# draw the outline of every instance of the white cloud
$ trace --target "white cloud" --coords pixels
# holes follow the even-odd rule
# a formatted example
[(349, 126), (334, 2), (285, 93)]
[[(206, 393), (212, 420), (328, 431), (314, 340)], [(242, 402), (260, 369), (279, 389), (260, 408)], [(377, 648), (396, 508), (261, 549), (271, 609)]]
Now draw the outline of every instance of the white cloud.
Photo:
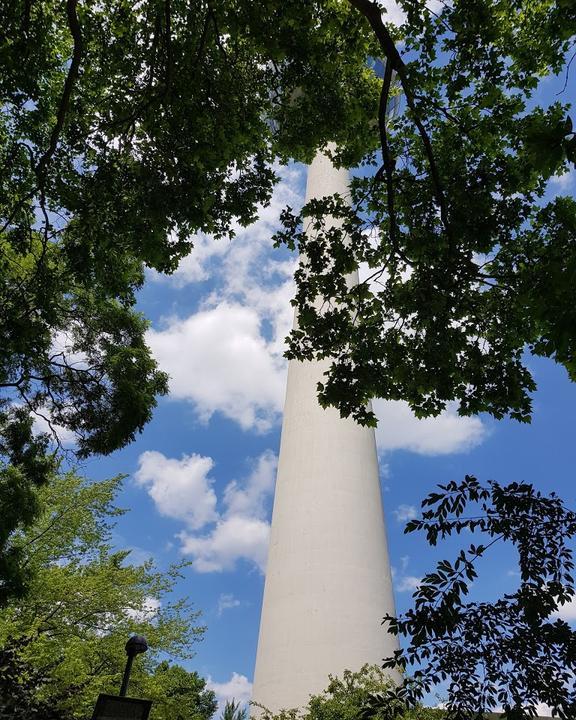
[(398, 26), (402, 25), (406, 20), (406, 14), (395, 0), (388, 0), (386, 4), (386, 12), (382, 16), (383, 20), (388, 23)]
[[(534, 706), (524, 706), (525, 710), (529, 707), (534, 707), (536, 714), (536, 718), (552, 718), (552, 707), (544, 703), (538, 703)], [(500, 714), (504, 712), (503, 706), (498, 705), (493, 708), (492, 712)], [(446, 709), (446, 702), (437, 705), (436, 707), (442, 709)]]
[(215, 412), (220, 412), (247, 430), (266, 431), (279, 422), (284, 392), (286, 363), (283, 357), (286, 336), (292, 324), (293, 312), (290, 301), (294, 294), (293, 274), (296, 264), (296, 257), (271, 247), (271, 237), (280, 224), (279, 217), (286, 204), (298, 209), (302, 202), (303, 168), (294, 166), (278, 170), (281, 179), (268, 206), (260, 208), (257, 222), (246, 229), (236, 225), (234, 239), (215, 240), (203, 234), (195, 238), (196, 247), (171, 276), (152, 275), (178, 288), (193, 282), (211, 280), (211, 286), (198, 311), (186, 317), (165, 318), (163, 326), (149, 331), (148, 341), (159, 364), (170, 376), (171, 397), (191, 402), (202, 420), (207, 422)]
[[(154, 622), (158, 616), (161, 605), (161, 601), (151, 596), (147, 596), (140, 607), (136, 608), (128, 607), (124, 608), (125, 616), (137, 622)], [(114, 629), (114, 618), (112, 613), (104, 612), (98, 617), (98, 625), (95, 630), (96, 637), (105, 637), (111, 633)]]
[[(406, 14), (400, 6), (395, 0), (387, 0), (385, 7), (386, 7), (386, 11), (382, 16), (383, 20), (396, 26), (399, 26), (405, 23), (407, 18)], [(434, 13), (439, 13), (443, 8), (444, 0), (428, 0), (426, 3), (426, 7)]]
[(88, 367), (86, 353), (74, 350), (74, 342), (73, 327), (68, 330), (60, 330), (53, 334), (52, 341), (51, 354), (60, 356), (55, 359), (59, 362), (62, 362), (71, 367), (82, 369)]
[(171, 397), (191, 401), (202, 419), (206, 422), (217, 410), (236, 422), (244, 429), (268, 430), (279, 417), (284, 390), (285, 362), (263, 336), (261, 318), (254, 308), (224, 301), (215, 307), (201, 311), (184, 319), (172, 318), (164, 330), (149, 330), (147, 340), (162, 369), (170, 374)]
[(219, 709), (218, 714), (222, 712), (227, 701), (234, 701), (243, 705), (248, 703), (252, 694), (252, 684), (246, 676), (233, 672), (231, 677), (228, 681), (221, 683), (214, 681), (211, 676), (208, 676), (207, 683), (207, 687), (215, 692), (218, 702)]
[[(151, 279), (172, 284), (178, 287), (212, 278), (223, 286), (229, 286), (228, 292), (244, 292), (244, 288), (254, 283), (254, 271), (265, 276), (270, 267), (261, 263), (262, 258), (271, 255), (271, 237), (280, 225), (279, 218), (283, 209), (288, 205), (297, 210), (302, 206), (305, 174), (305, 166), (293, 165), (287, 167), (276, 166), (275, 170), (280, 179), (268, 204), (257, 209), (258, 218), (255, 223), (245, 228), (236, 222), (232, 224), (233, 237), (216, 240), (210, 236), (200, 233), (193, 237), (194, 248), (190, 254), (182, 260), (173, 275), (152, 274)], [(277, 257), (278, 251), (272, 251)]]
[(410, 562), (410, 556), (402, 556), (400, 560), (401, 567), (399, 572), (394, 566), (391, 568), (392, 574), (393, 586), (396, 592), (412, 592), (420, 586), (422, 578), (411, 575), (407, 575), (406, 571)]
[(406, 450), (425, 455), (439, 455), (467, 451), (481, 443), (487, 437), (487, 429), (479, 418), (458, 416), (454, 404), (450, 404), (446, 411), (437, 417), (421, 419), (416, 418), (405, 401), (388, 401), (376, 400), (373, 405), (379, 422), (376, 434), (378, 449), (382, 452), (397, 450)]
[(178, 535), (182, 543), (182, 553), (193, 556), (193, 566), (196, 571), (203, 573), (232, 570), (238, 560), (244, 559), (252, 562), (264, 571), (266, 560), (269, 537), (270, 527), (266, 521), (238, 516), (233, 516), (219, 521), (211, 532), (204, 536), (193, 535), (183, 532)]
[(216, 506), (217, 499), (208, 476), (214, 465), (212, 458), (198, 455), (183, 456), (180, 460), (165, 457), (162, 453), (154, 451), (146, 451), (139, 456), (139, 467), (134, 477), (137, 484), (147, 489), (148, 493), (153, 500), (160, 514), (185, 522), (192, 529), (198, 529), (217, 519)]
[(147, 451), (140, 455), (135, 480), (138, 485), (146, 489), (161, 514), (184, 523), (188, 527), (178, 533), (182, 553), (192, 557), (192, 567), (199, 572), (219, 572), (233, 569), (237, 561), (246, 560), (264, 572), (270, 529), (266, 503), (273, 491), (277, 459), (272, 451), (265, 451), (255, 460), (249, 476), (241, 482), (233, 480), (227, 484), (222, 497), (223, 511), (217, 512), (217, 499), (209, 475), (214, 465), (212, 458), (198, 455), (183, 456), (180, 460), (169, 458), (156, 451)]
[(228, 484), (224, 492), (224, 502), (227, 508), (226, 513), (228, 517), (236, 515), (253, 516), (261, 519), (266, 516), (264, 501), (273, 491), (277, 464), (277, 456), (270, 451), (265, 451), (257, 460), (253, 470), (244, 486), (235, 480)]
[(257, 460), (251, 473), (244, 483), (234, 480), (228, 484), (224, 491), (223, 500), (226, 510), (209, 533), (201, 535), (182, 532), (179, 536), (182, 543), (182, 553), (192, 556), (194, 569), (199, 572), (219, 572), (233, 569), (237, 561), (246, 560), (252, 563), (263, 572), (265, 568), (270, 530), (265, 503), (273, 490), (277, 458), (272, 452), (266, 451)]
[(535, 707), (536, 712), (538, 717), (545, 718), (552, 718), (552, 707), (544, 703), (538, 703)]
[(569, 171), (561, 175), (555, 175), (550, 178), (550, 185), (559, 192), (564, 192), (570, 189), (574, 184), (576, 177), (576, 170), (570, 169)]
[(51, 420), (51, 414), (48, 408), (39, 408), (38, 413), (33, 415), (33, 432), (36, 434), (49, 434), (53, 440), (55, 445), (59, 442), (64, 447), (71, 448), (76, 444), (77, 438), (76, 434), (71, 430), (55, 423)]
[(553, 613), (553, 617), (557, 617), (569, 622), (576, 620), (576, 598), (572, 598), (570, 601), (559, 607), (557, 611)]
[(158, 614), (162, 603), (157, 598), (151, 597), (146, 597), (143, 606), (137, 609), (129, 608), (126, 611), (126, 615), (137, 622), (141, 622), (154, 620)]
[(178, 288), (184, 287), (189, 284), (208, 280), (210, 276), (210, 266), (213, 261), (219, 259), (229, 251), (231, 239), (223, 237), (216, 239), (208, 235), (200, 233), (193, 238), (194, 247), (190, 254), (181, 260), (177, 269), (171, 276), (155, 272), (150, 273), (150, 280), (158, 282), (167, 282)]
[(398, 522), (405, 522), (413, 519), (417, 517), (418, 513), (417, 508), (414, 506), (405, 504), (401, 504), (396, 510), (393, 510), (393, 514), (394, 514)]
[(233, 594), (229, 593), (221, 593), (218, 599), (217, 610), (218, 617), (219, 615), (220, 617), (225, 610), (240, 606), (240, 602)]
[(420, 585), (422, 579), (418, 577), (414, 576), (407, 575), (401, 577), (394, 581), (394, 587), (397, 592), (412, 592), (416, 590)]
[(117, 536), (116, 546), (123, 545), (129, 552), (129, 554), (123, 562), (127, 565), (138, 566), (155, 559), (154, 554), (150, 551), (134, 545), (126, 547), (126, 544), (124, 540), (121, 536)]

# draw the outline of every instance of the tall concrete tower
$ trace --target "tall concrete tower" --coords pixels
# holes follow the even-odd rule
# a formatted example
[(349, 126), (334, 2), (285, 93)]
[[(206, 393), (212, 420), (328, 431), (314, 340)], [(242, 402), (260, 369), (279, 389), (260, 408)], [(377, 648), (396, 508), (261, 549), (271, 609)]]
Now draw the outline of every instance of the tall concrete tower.
[[(378, 664), (398, 647), (397, 638), (388, 634), (380, 622), (384, 614), (395, 612), (381, 496), (374, 429), (360, 426), (350, 419), (342, 419), (335, 409), (322, 409), (317, 401), (316, 387), (328, 363), (291, 361), (289, 367), (268, 560), (252, 699), (272, 710), (305, 706), (310, 694), (321, 692), (327, 685), (329, 674), (340, 674), (346, 669), (356, 671), (365, 663)], [(334, 167), (326, 156), (319, 153), (308, 170), (306, 200), (334, 194), (348, 195), (348, 171)]]

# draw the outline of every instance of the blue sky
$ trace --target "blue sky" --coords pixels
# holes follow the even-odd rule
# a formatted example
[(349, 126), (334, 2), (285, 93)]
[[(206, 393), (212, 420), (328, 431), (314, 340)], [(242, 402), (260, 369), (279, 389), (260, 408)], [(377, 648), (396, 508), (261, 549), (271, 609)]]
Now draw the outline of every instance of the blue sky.
[[(294, 257), (285, 251), (272, 249), (270, 241), (283, 206), (297, 207), (302, 202), (306, 168), (293, 166), (279, 170), (281, 179), (270, 206), (261, 210), (258, 222), (247, 230), (239, 228), (233, 241), (197, 237), (195, 249), (170, 278), (150, 273), (138, 304), (152, 324), (147, 338), (161, 367), (171, 375), (170, 396), (161, 400), (153, 419), (134, 444), (109, 458), (90, 459), (81, 470), (94, 480), (120, 473), (128, 474), (119, 503), (131, 511), (118, 522), (115, 540), (119, 547), (132, 548), (134, 560), (152, 556), (161, 567), (184, 558), (191, 562), (177, 592), (190, 597), (202, 612), (207, 631), (190, 666), (208, 679), (221, 698), (249, 699), (254, 666), (286, 370), (282, 341), (291, 325)], [(571, 475), (575, 459), (573, 409), (576, 405), (576, 387), (570, 384), (565, 371), (548, 360), (528, 360), (538, 383), (532, 425), (481, 418), (459, 418), (452, 408), (437, 419), (417, 421), (403, 403), (375, 403), (380, 420), (377, 437), (381, 466), (382, 488), (398, 611), (406, 609), (419, 578), (431, 568), (436, 557), (452, 555), (446, 547), (432, 552), (421, 537), (402, 535), (405, 520), (416, 515), (421, 500), (436, 484), (474, 473), (480, 480), (527, 481), (546, 491), (555, 490), (574, 506), (574, 488)], [(474, 591), (487, 597), (514, 587), (516, 566), (513, 554), (502, 548), (485, 559)], [(576, 172), (552, 180), (548, 194), (576, 192)], [(552, 99), (565, 78), (545, 84), (543, 99)], [(576, 603), (562, 611), (567, 618), (576, 620)]]

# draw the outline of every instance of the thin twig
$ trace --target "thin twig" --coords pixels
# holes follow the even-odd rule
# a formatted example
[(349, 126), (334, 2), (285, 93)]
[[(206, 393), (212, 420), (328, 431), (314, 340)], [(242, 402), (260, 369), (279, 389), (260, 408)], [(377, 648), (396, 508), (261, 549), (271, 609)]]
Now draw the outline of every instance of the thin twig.
[(227, 60), (229, 59), (228, 53), (223, 44), (222, 43), (221, 37), (218, 24), (218, 21), (213, 9), (210, 8), (210, 15), (212, 22), (214, 26), (216, 44)]
[(557, 96), (561, 94), (566, 90), (569, 77), (569, 74), (570, 68), (576, 56), (576, 50), (571, 57), (567, 65), (566, 69), (565, 78), (565, 82), (563, 87), (561, 91), (556, 94)]
[(471, 554), (470, 558), (465, 561), (467, 564), (452, 577), (449, 587), (440, 591), (441, 594), (434, 604), (433, 609), (436, 610), (441, 602), (445, 599), (446, 595), (453, 589), (457, 581), (461, 580), (469, 564), (470, 565), (474, 565), (475, 561), (484, 555), (485, 551), (492, 547), (497, 542), (505, 538), (504, 534), (499, 534), (485, 546), (480, 546), (476, 551)]

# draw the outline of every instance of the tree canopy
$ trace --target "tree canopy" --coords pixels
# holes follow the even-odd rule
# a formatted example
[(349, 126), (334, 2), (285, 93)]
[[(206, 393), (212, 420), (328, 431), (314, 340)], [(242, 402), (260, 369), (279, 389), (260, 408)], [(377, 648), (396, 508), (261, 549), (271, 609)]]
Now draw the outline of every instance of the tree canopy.
[(241, 703), (234, 700), (227, 700), (224, 708), (221, 715), (221, 720), (247, 720), (247, 709), (241, 705)]
[(40, 492), (41, 514), (32, 526), (16, 534), (12, 542), (21, 548), (25, 564), (33, 566), (32, 580), (25, 598), (12, 600), (0, 613), (0, 646), (5, 657), (0, 684), (4, 687), (3, 708), (10, 707), (10, 697), (18, 698), (15, 687), (26, 693), (27, 702), (54, 708), (66, 716), (83, 718), (90, 715), (99, 692), (118, 693), (125, 661), (124, 645), (130, 633), (145, 634), (150, 650), (135, 663), (129, 692), (154, 700), (153, 718), (157, 720), (209, 720), (217, 708), (214, 693), (205, 689), (205, 681), (192, 672), (166, 661), (166, 655), (187, 660), (193, 656), (193, 644), (202, 638), (204, 628), (197, 625), (199, 615), (186, 599), (174, 600), (169, 597), (180, 574), (177, 566), (161, 573), (150, 560), (142, 564), (131, 564), (129, 552), (112, 550), (110, 535), (115, 518), (124, 512), (116, 507), (114, 500), (121, 478), (91, 483), (69, 473), (56, 476)]
[[(575, 597), (573, 543), (576, 532), (576, 513), (568, 509), (556, 494), (544, 495), (525, 482), (503, 486), (493, 481), (483, 485), (469, 475), (462, 483), (450, 482), (429, 494), (422, 503), (422, 517), (407, 523), (406, 532), (422, 532), (433, 546), (451, 536), (462, 533), (475, 533), (478, 537), (452, 561), (441, 560), (433, 572), (427, 574), (414, 594), (414, 607), (398, 618), (387, 615), (384, 622), (390, 630), (407, 638), (406, 646), (385, 662), (384, 667), (400, 666), (408, 673), (399, 687), (373, 696), (368, 704), (367, 716), (397, 707), (419, 703), (434, 688), (445, 688), (446, 720), (482, 719), (487, 712), (502, 709), (509, 720), (522, 720), (535, 716), (540, 704), (548, 705), (556, 718), (574, 718), (576, 711), (576, 696), (573, 679), (576, 668), (576, 631), (555, 613)], [(477, 577), (482, 560), (504, 543), (512, 544), (517, 554), (520, 580), (517, 590), (491, 601), (468, 600), (472, 584)]]
[(200, 230), (218, 235), (229, 234), (233, 218), (246, 225), (255, 218), (257, 204), (268, 200), (275, 178), (272, 165), (276, 159), (307, 158), (330, 138), (339, 142), (349, 163), (359, 159), (376, 136), (367, 120), (373, 115), (377, 79), (364, 62), (375, 46), (369, 30), (356, 21), (355, 12), (346, 2), (267, 2), (255, 9), (251, 3), (191, 3), (180, 0), (86, 4), (73, 0), (60, 4), (20, 1), (1, 4), (5, 39), (0, 56), (2, 190), (0, 195), (2, 284), (1, 385), (8, 394), (3, 403), (18, 402), (77, 434), (80, 454), (112, 451), (130, 440), (149, 418), (156, 396), (166, 391), (166, 377), (158, 371), (143, 341), (144, 322), (132, 307), (146, 267), (169, 273), (192, 247), (191, 235)]
[[(167, 391), (167, 376), (158, 369), (143, 338), (147, 322), (134, 308), (146, 268), (170, 273), (191, 249), (195, 231), (229, 235), (233, 219), (245, 225), (254, 220), (258, 203), (266, 203), (276, 179), (274, 162), (311, 158), (315, 148), (336, 139), (347, 162), (354, 164), (377, 139), (371, 119), (377, 98), (377, 80), (365, 60), (376, 48), (374, 38), (345, 1), (313, 2), (268, 0), (264, 3), (155, 0), (90, 3), (72, 0), (56, 4), (47, 0), (2, 0), (0, 62), (0, 353), (0, 434), (8, 439), (0, 444), (0, 483), (12, 489), (18, 472), (18, 491), (30, 499), (27, 512), (11, 507), (7, 535), (33, 516), (33, 493), (49, 476), (49, 447), (33, 439), (28, 416), (41, 420), (54, 441), (72, 432), (77, 456), (111, 452), (131, 441), (149, 419), (158, 397)], [(14, 556), (0, 578), (2, 593), (23, 591), (25, 583)], [(22, 455), (38, 457), (33, 474), (23, 472)]]
[[(405, 399), (418, 417), (437, 415), (453, 400), (463, 416), (482, 412), (529, 421), (535, 380), (528, 368), (525, 352), (552, 358), (565, 367), (571, 380), (576, 379), (575, 339), (576, 203), (572, 197), (545, 198), (547, 183), (553, 175), (567, 172), (576, 162), (576, 137), (567, 105), (560, 97), (542, 106), (541, 82), (548, 76), (563, 73), (570, 83), (569, 53), (576, 33), (576, 8), (570, 0), (461, 0), (430, 9), (422, 0), (399, 0), (407, 19), (398, 30), (386, 23), (385, 3), (350, 0), (377, 37), (385, 66), (379, 110), (380, 149), (364, 158), (377, 172), (355, 180), (352, 201), (336, 197), (310, 203), (298, 214), (287, 211), (277, 240), (306, 253), (308, 261), (297, 271), (299, 326), (291, 335), (290, 356), (301, 358), (331, 358), (332, 364), (320, 389), (320, 400), (363, 422), (376, 422), (367, 402), (372, 398)], [(361, 265), (367, 265), (369, 278), (350, 289), (345, 277)], [(396, 86), (403, 95), (392, 117), (388, 114), (389, 99)], [(340, 217), (340, 227), (326, 226), (326, 217)]]
[[(386, 693), (392, 693), (393, 684), (387, 674), (380, 667), (366, 665), (358, 671), (344, 671), (341, 677), (330, 676), (325, 691), (316, 695), (312, 695), (306, 707), (300, 708), (284, 709), (275, 714), (254, 702), (264, 720), (356, 720), (364, 716), (380, 720), (386, 720), (392, 715), (403, 720), (441, 720), (445, 713), (440, 709), (426, 708), (418, 705), (408, 708), (404, 702)], [(373, 703), (374, 699), (383, 700), (378, 707)]]

